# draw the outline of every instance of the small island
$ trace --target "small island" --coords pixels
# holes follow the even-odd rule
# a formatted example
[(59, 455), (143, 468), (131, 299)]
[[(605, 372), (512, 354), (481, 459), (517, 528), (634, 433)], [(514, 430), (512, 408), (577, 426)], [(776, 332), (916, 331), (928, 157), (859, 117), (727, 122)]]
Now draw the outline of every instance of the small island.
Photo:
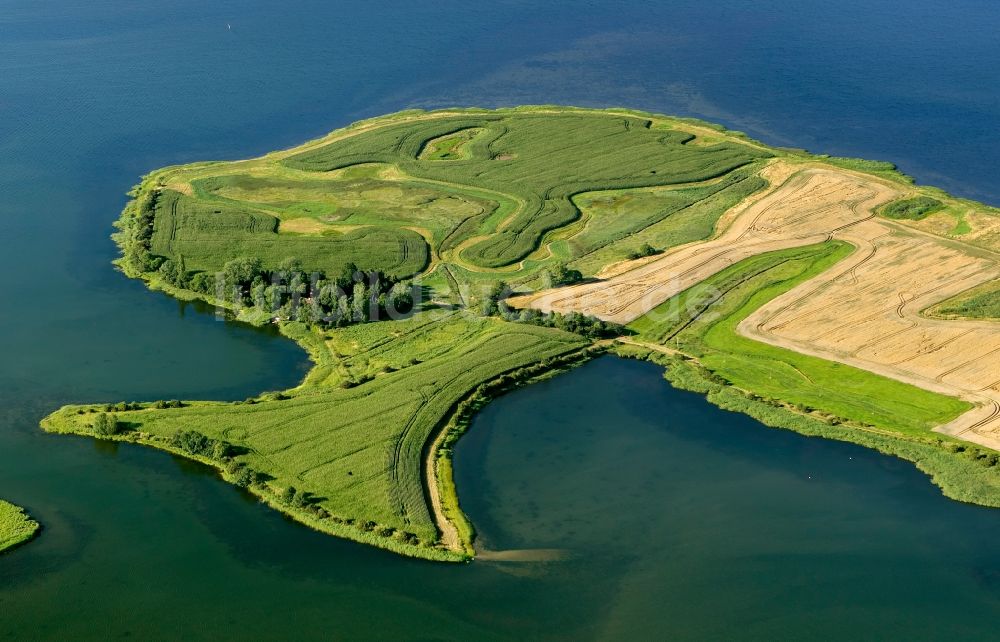
[(500, 393), (548, 377), (605, 353), (657, 362), (673, 385), (703, 393), (717, 405), (802, 434), (858, 443), (913, 462), (953, 499), (1000, 507), (1000, 328), (997, 304), (1000, 280), (1000, 212), (913, 182), (889, 163), (830, 157), (771, 147), (711, 123), (628, 110), (538, 106), (503, 109), (414, 110), (362, 121), (290, 150), (244, 161), (196, 163), (157, 170), (143, 178), (116, 224), (120, 271), (179, 298), (204, 300), (247, 324), (273, 324), (308, 351), (314, 366), (299, 386), (234, 402), (165, 400), (119, 401), (62, 407), (41, 422), (45, 430), (149, 445), (214, 466), (224, 478), (313, 529), (432, 561), (465, 561), (475, 556), (473, 527), (462, 513), (451, 473), (451, 451), (478, 408)]
[(0, 554), (9, 551), (30, 541), (40, 532), (41, 528), (40, 524), (29, 517), (23, 509), (4, 500), (0, 500)]

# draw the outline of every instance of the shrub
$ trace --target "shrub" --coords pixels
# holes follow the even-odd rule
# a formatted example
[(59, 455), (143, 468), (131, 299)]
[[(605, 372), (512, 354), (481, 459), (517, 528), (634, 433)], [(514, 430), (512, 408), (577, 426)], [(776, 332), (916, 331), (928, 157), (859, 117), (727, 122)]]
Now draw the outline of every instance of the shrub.
[(644, 243), (639, 249), (628, 253), (626, 258), (633, 260), (655, 255), (661, 253), (661, 251), (656, 249), (648, 243)]
[(216, 440), (212, 446), (212, 459), (219, 461), (221, 461), (227, 458), (231, 455), (232, 448), (230, 444), (221, 440)]
[(297, 508), (305, 508), (311, 504), (311, 500), (308, 492), (300, 490), (294, 492), (290, 503)]
[(913, 220), (921, 220), (931, 214), (943, 208), (943, 203), (933, 198), (924, 196), (898, 200), (893, 202), (883, 207), (880, 213), (887, 218)]
[(220, 461), (230, 456), (232, 452), (232, 445), (225, 441), (209, 438), (199, 432), (191, 430), (177, 432), (170, 440), (171, 445), (182, 450), (188, 454), (206, 457), (215, 460)]
[(120, 433), (120, 426), (115, 414), (101, 413), (95, 419), (93, 426), (94, 432), (99, 436), (112, 436)]
[(235, 478), (233, 483), (240, 488), (248, 488), (258, 483), (258, 477), (257, 472), (245, 465), (241, 464), (236, 468)]
[(562, 264), (558, 264), (551, 270), (547, 272), (553, 286), (567, 285), (579, 282), (583, 277), (582, 273), (578, 270), (569, 268)]

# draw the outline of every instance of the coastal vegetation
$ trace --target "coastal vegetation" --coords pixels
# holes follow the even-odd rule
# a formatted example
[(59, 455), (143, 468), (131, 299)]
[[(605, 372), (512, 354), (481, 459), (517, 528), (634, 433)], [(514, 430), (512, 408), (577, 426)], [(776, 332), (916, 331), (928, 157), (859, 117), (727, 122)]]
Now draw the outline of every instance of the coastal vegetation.
[(932, 315), (950, 318), (990, 319), (1000, 320), (1000, 281), (995, 281), (966, 292), (951, 298), (933, 307), (930, 311)]
[[(737, 262), (658, 304), (627, 326), (588, 311), (553, 311), (511, 304), (524, 290), (604, 285), (605, 274), (658, 260), (674, 248), (717, 239), (730, 214), (772, 188), (774, 162), (793, 168), (833, 166), (915, 189), (891, 164), (813, 156), (801, 151), (773, 149), (712, 124), (630, 111), (537, 107), (494, 110), (411, 111), (361, 122), (293, 149), (245, 161), (167, 167), (144, 176), (115, 226), (122, 272), (179, 297), (203, 299), (245, 323), (272, 323), (307, 350), (314, 365), (299, 386), (234, 402), (160, 400), (65, 406), (42, 421), (45, 430), (154, 446), (215, 467), (223, 478), (312, 528), (408, 555), (455, 562), (472, 557), (474, 529), (462, 513), (451, 475), (451, 453), (478, 408), (506, 390), (550, 376), (608, 349), (661, 362), (673, 384), (705, 392), (715, 403), (800, 432), (856, 441), (916, 462), (953, 496), (988, 505), (1000, 504), (995, 453), (930, 431), (971, 407), (968, 403), (860, 369), (753, 340), (738, 333), (738, 325), (763, 304), (828, 270), (856, 250), (842, 240), (758, 254)], [(936, 192), (889, 204), (879, 212), (904, 224), (927, 225), (958, 206)], [(968, 227), (982, 239), (982, 222)]]
[[(377, 322), (328, 333), (300, 327), (311, 338), (317, 367), (304, 385), (283, 393), (269, 393), (237, 403), (190, 402), (179, 408), (159, 408), (150, 403), (116, 414), (118, 425), (124, 427), (118, 438), (161, 446), (217, 466), (229, 479), (277, 503), (292, 487), (309, 502), (280, 506), (292, 514), (307, 512), (311, 525), (345, 536), (427, 557), (449, 558), (449, 551), (438, 549), (438, 532), (425, 498), (422, 452), (434, 431), (447, 421), (455, 407), (482, 384), (529, 366), (582, 351), (588, 344), (583, 338), (560, 330), (505, 323), (496, 319), (471, 317), (453, 312), (442, 318), (430, 310), (400, 321)], [(97, 431), (104, 407), (70, 406), (44, 420), (47, 430), (109, 436)]]
[(792, 430), (804, 435), (854, 443), (913, 463), (952, 499), (979, 505), (1000, 508), (1000, 455), (994, 450), (963, 442), (932, 432), (903, 434), (885, 431), (860, 423), (843, 421), (838, 418), (736, 387), (722, 377), (710, 371), (693, 358), (677, 353), (664, 353), (651, 347), (632, 344), (618, 344), (614, 353), (626, 358), (649, 360), (664, 367), (665, 377), (674, 387), (703, 394), (710, 402), (723, 409), (748, 415), (767, 426)]
[(841, 241), (821, 245), (771, 252), (753, 257), (720, 272), (672, 298), (628, 326), (637, 333), (636, 340), (666, 346), (696, 358), (706, 368), (732, 385), (770, 399), (780, 399), (799, 409), (903, 434), (923, 434), (970, 408), (967, 403), (842, 364), (813, 357), (745, 338), (736, 331), (738, 324), (765, 303), (829, 268), (852, 252), (854, 248)]
[(0, 499), (0, 553), (10, 550), (27, 542), (36, 536), (41, 527), (39, 523), (29, 517), (23, 509), (8, 502)]
[(924, 196), (905, 199), (892, 202), (883, 207), (880, 213), (887, 218), (896, 219), (921, 220), (925, 218), (932, 213), (943, 208), (943, 203), (935, 198)]

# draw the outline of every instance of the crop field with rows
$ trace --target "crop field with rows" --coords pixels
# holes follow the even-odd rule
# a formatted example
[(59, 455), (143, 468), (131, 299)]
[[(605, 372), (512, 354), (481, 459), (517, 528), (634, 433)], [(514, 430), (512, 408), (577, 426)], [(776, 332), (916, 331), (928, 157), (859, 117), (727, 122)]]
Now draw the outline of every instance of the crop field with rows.
[(419, 233), (404, 228), (364, 227), (340, 231), (332, 229), (320, 235), (279, 235), (279, 219), (271, 214), (240, 204), (222, 201), (204, 201), (170, 190), (164, 190), (157, 203), (151, 249), (154, 254), (169, 257), (183, 257), (189, 269), (213, 272), (221, 270), (227, 261), (244, 257), (257, 257), (268, 267), (276, 267), (285, 259), (295, 257), (308, 269), (337, 274), (348, 262), (400, 276), (409, 276), (422, 270), (428, 262), (428, 246)]
[[(479, 241), (465, 248), (461, 258), (478, 267), (499, 268), (522, 260), (539, 247), (545, 234), (575, 221), (580, 214), (572, 201), (573, 195), (590, 191), (647, 187), (705, 181), (719, 177), (768, 154), (740, 144), (688, 145), (695, 137), (682, 132), (651, 128), (651, 121), (633, 117), (578, 113), (553, 115), (519, 114), (445, 118), (418, 124), (403, 123), (356, 136), (289, 157), (284, 162), (288, 167), (313, 172), (327, 172), (362, 163), (392, 163), (409, 176), (458, 184), (510, 194), (522, 204), (518, 211)], [(427, 141), (472, 128), (484, 130), (467, 143), (465, 158), (446, 162), (421, 160), (420, 153)]]
[(935, 426), (955, 418), (970, 407), (968, 403), (849, 366), (761, 343), (741, 336), (736, 330), (740, 322), (765, 303), (827, 269), (851, 253), (853, 248), (845, 243), (831, 242), (823, 245), (770, 252), (737, 263), (674, 297), (631, 324), (640, 339), (674, 348), (697, 357), (705, 367), (740, 388), (771, 399), (781, 399), (805, 408), (816, 409), (837, 417), (902, 433), (925, 435)]
[(661, 249), (711, 236), (716, 221), (728, 207), (767, 185), (757, 173), (771, 153), (761, 146), (715, 132), (692, 134), (679, 121), (589, 110), (513, 110), (389, 116), (333, 133), (328, 139), (249, 161), (195, 164), (161, 170), (146, 178), (136, 202), (154, 201), (148, 251), (155, 261), (138, 261), (138, 272), (167, 258), (191, 272), (218, 273), (228, 261), (248, 257), (260, 259), (265, 269), (273, 269), (294, 258), (307, 270), (336, 274), (347, 264), (404, 278), (420, 275), (437, 286), (451, 278), (453, 288), (505, 278), (516, 283), (527, 283), (557, 264), (570, 264), (588, 276), (648, 245)]
[[(552, 329), (510, 324), (494, 319), (478, 319), (455, 314), (439, 320), (429, 311), (402, 322), (373, 323), (353, 328), (349, 335), (337, 330), (320, 337), (330, 351), (343, 350), (343, 355), (335, 357), (339, 369), (324, 379), (289, 392), (283, 400), (266, 395), (250, 403), (194, 402), (184, 407), (160, 409), (151, 407), (116, 413), (129, 430), (166, 438), (191, 427), (210, 438), (223, 440), (245, 450), (236, 459), (265, 475), (276, 492), (290, 486), (307, 493), (334, 517), (359, 525), (372, 520), (378, 528), (413, 534), (428, 547), (438, 535), (424, 495), (421, 454), (431, 434), (457, 403), (482, 383), (512, 370), (584, 348), (587, 343), (582, 337)], [(53, 419), (66, 430), (76, 423), (78, 428), (93, 420), (93, 413), (77, 414), (74, 408)]]

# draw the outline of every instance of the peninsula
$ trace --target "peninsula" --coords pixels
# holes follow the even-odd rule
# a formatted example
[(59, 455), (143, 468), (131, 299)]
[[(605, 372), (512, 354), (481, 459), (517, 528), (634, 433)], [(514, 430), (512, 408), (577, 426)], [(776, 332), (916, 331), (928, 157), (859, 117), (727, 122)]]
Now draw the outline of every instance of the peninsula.
[(474, 529), (462, 513), (451, 473), (451, 450), (478, 408), (499, 394), (608, 352), (661, 363), (673, 385), (701, 392), (721, 407), (750, 414), (767, 425), (864, 445), (913, 462), (953, 499), (1000, 508), (1000, 211), (912, 182), (889, 163), (822, 156), (800, 150), (775, 148), (711, 123), (628, 110), (536, 106), (494, 110), (407, 111), (359, 122), (292, 149), (245, 161), (197, 163), (155, 170), (136, 186), (116, 226), (122, 272), (178, 297), (203, 299), (246, 323), (272, 323), (307, 350), (315, 365), (298, 387), (233, 402), (153, 400), (66, 406), (41, 421), (45, 430), (151, 445), (216, 467), (223, 477), (312, 528), (412, 556), (448, 562), (474, 557)]

